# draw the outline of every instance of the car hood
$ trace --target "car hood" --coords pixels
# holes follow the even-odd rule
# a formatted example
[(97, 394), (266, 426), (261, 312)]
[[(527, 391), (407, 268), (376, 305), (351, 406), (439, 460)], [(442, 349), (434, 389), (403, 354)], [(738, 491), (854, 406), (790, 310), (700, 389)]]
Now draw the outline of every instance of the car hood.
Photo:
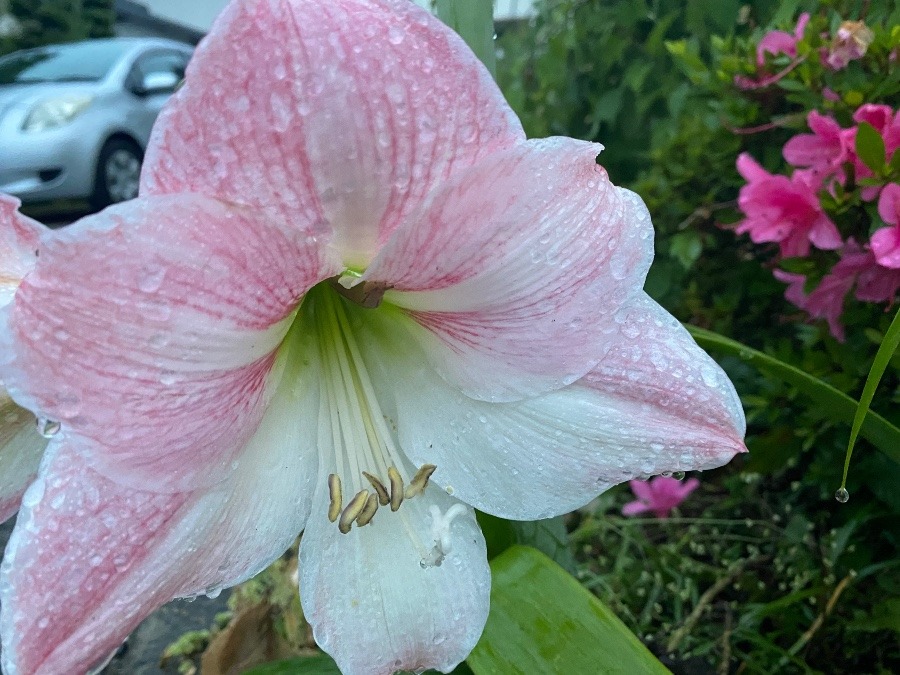
[(18, 105), (31, 105), (43, 99), (69, 93), (87, 94), (92, 95), (97, 93), (100, 87), (97, 83), (45, 83), (0, 85), (0, 116), (4, 115), (11, 108)]

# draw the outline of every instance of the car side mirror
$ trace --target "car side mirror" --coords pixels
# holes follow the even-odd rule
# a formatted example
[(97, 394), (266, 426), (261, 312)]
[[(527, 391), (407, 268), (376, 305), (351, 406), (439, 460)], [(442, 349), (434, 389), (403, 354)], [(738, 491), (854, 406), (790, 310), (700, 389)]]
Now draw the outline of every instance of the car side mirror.
[(148, 95), (168, 93), (174, 92), (181, 79), (174, 73), (166, 71), (148, 73), (139, 85), (137, 93), (141, 95)]

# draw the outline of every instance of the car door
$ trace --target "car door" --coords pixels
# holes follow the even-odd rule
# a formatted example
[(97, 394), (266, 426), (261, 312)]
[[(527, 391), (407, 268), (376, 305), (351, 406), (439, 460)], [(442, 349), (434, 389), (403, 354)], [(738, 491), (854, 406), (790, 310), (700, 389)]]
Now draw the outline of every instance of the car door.
[(144, 53), (137, 58), (126, 80), (126, 86), (137, 99), (132, 120), (132, 129), (141, 145), (146, 148), (152, 127), (163, 106), (183, 79), (190, 53), (173, 49), (155, 48)]

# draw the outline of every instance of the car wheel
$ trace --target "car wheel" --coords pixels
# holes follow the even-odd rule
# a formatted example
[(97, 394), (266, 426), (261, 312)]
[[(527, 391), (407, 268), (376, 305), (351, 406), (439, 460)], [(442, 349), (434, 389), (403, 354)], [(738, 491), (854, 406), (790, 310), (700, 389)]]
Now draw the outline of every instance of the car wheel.
[(109, 205), (135, 198), (138, 194), (142, 158), (142, 153), (138, 145), (128, 139), (115, 138), (108, 141), (103, 147), (98, 158), (97, 171), (91, 202), (94, 207), (99, 210)]

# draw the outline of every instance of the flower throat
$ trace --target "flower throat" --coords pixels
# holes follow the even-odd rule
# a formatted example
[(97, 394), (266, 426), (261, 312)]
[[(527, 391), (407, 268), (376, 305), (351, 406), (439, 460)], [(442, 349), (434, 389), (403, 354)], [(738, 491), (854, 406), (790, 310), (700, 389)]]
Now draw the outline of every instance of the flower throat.
[[(353, 525), (364, 526), (371, 523), (379, 507), (388, 506), (392, 512), (398, 511), (403, 502), (422, 493), (436, 468), (434, 464), (425, 464), (412, 474), (411, 466), (394, 442), (393, 422), (383, 414), (353, 329), (353, 323), (360, 320), (352, 304), (373, 310), (379, 306), (387, 287), (381, 285), (364, 283), (348, 288), (336, 278), (314, 287), (304, 300), (303, 312), (309, 312), (322, 367), (320, 386), (323, 390), (319, 420), (319, 446), (333, 448), (335, 471), (328, 475), (329, 505), (327, 516), (343, 534), (349, 533)], [(354, 495), (344, 505), (344, 492), (348, 487)]]

